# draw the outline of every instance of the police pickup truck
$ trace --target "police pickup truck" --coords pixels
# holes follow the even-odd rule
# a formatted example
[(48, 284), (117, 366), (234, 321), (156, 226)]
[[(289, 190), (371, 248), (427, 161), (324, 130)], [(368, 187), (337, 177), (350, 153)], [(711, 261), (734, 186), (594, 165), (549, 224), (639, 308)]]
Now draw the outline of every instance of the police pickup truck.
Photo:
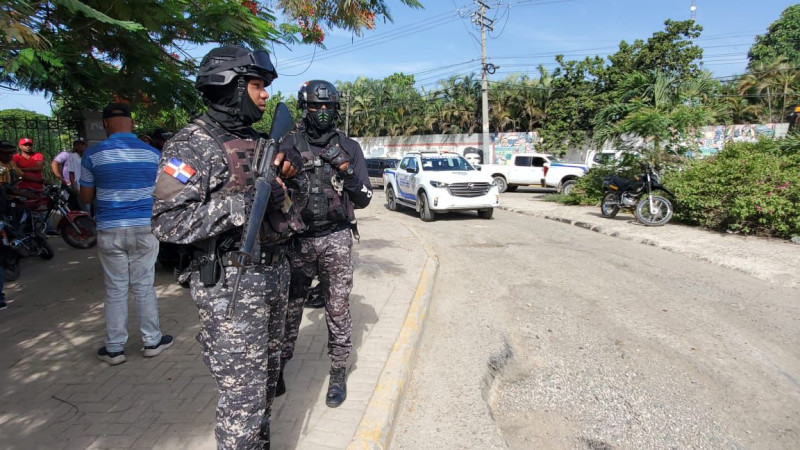
[(493, 208), (499, 205), (499, 192), (490, 175), (478, 171), (460, 155), (455, 153), (441, 153), (413, 152), (405, 155), (397, 168), (384, 170), (385, 190), (388, 208), (394, 212), (401, 207), (414, 208), (419, 214), (422, 221), (434, 221), (437, 213), (452, 211), (476, 210), (480, 218), (491, 219), (493, 212)]

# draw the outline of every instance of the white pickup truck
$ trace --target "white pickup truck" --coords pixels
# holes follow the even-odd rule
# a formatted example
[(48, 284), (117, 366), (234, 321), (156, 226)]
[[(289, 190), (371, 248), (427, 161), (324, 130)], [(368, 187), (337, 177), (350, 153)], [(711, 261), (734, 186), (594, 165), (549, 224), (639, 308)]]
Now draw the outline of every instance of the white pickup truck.
[(518, 186), (529, 185), (543, 185), (547, 167), (558, 160), (553, 156), (548, 154), (530, 153), (513, 154), (508, 165), (492, 164), (481, 165), (481, 171), (491, 176), (498, 188), (499, 192), (512, 191), (516, 190)]
[(455, 153), (425, 153), (413, 152), (405, 155), (396, 169), (384, 169), (384, 185), (388, 209), (395, 211), (402, 206), (412, 208), (419, 212), (421, 220), (427, 222), (435, 220), (436, 214), (442, 212), (468, 210), (476, 210), (480, 218), (491, 219), (494, 207), (499, 206), (499, 193), (490, 176), (477, 170), (460, 155)]
[(612, 163), (622, 158), (623, 152), (616, 150), (604, 150), (600, 152), (591, 151), (588, 160), (588, 164), (558, 162), (554, 162), (550, 164), (543, 181), (542, 187), (556, 188), (559, 193), (568, 194), (573, 189), (577, 182), (577, 179), (586, 174), (590, 168), (599, 165)]
[(574, 187), (577, 182), (577, 179), (585, 175), (590, 167), (584, 164), (575, 164), (558, 162), (550, 164), (542, 183), (542, 187), (556, 188), (560, 194), (568, 194)]

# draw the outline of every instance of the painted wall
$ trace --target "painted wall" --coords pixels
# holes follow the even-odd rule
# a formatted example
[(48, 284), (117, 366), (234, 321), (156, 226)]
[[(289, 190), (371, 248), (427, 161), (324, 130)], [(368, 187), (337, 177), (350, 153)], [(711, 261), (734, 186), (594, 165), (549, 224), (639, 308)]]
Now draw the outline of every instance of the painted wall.
[(482, 149), (481, 134), (473, 134), (432, 135), (412, 136), (382, 137), (370, 137), (354, 138), (361, 145), (366, 157), (383, 157), (400, 158), (408, 152), (417, 151), (448, 151), (460, 154), (469, 160), (479, 164), (490, 163), (503, 164), (510, 160), (513, 153), (535, 152), (535, 145), (541, 141), (537, 132), (520, 132), (516, 133), (503, 133), (492, 135), (491, 140), (493, 153), (488, 153)]
[(788, 131), (788, 123), (773, 124), (727, 125), (722, 125), (705, 127), (700, 130), (700, 137), (688, 141), (689, 146), (693, 144), (697, 145), (699, 156), (709, 156), (714, 154), (721, 150), (727, 143), (734, 142), (755, 142), (761, 138), (777, 138), (784, 137)]
[(385, 157), (400, 158), (408, 152), (417, 151), (446, 151), (455, 152), (463, 155), (467, 148), (480, 149), (481, 145), (481, 134), (453, 134), (451, 135), (430, 135), (386, 137), (370, 137), (354, 138), (362, 147), (365, 157)]
[[(490, 139), (491, 149), (481, 149), (482, 143), (481, 134), (426, 135), (418, 136), (376, 137), (353, 138), (361, 144), (365, 157), (385, 157), (400, 158), (408, 152), (417, 151), (447, 151), (459, 153), (471, 161), (481, 164), (507, 164), (513, 154), (537, 151), (537, 146), (543, 141), (537, 131), (493, 134)], [(686, 140), (685, 145), (696, 145), (698, 149), (696, 156), (706, 156), (716, 153), (728, 142), (754, 142), (762, 137), (779, 138), (787, 135), (788, 123), (775, 124), (743, 125), (723, 125), (704, 127), (699, 131), (699, 137)], [(564, 160), (568, 162), (585, 163), (587, 158), (594, 154), (594, 148), (569, 149)]]

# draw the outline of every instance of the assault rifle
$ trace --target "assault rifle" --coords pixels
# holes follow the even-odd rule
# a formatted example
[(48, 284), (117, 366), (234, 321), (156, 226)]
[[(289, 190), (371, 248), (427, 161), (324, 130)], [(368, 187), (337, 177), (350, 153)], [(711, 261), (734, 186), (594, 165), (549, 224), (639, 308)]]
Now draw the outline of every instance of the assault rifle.
[(271, 192), (271, 183), (278, 175), (278, 167), (274, 165), (277, 146), (283, 137), (294, 128), (294, 120), (288, 108), (284, 103), (280, 102), (276, 106), (270, 131), (267, 138), (262, 137), (258, 139), (254, 153), (253, 161), (255, 172), (255, 191), (254, 198), (250, 213), (244, 227), (240, 249), (232, 254), (230, 265), (237, 267), (237, 271), (234, 281), (231, 299), (227, 307), (225, 316), (226, 320), (231, 320), (235, 310), (240, 280), (246, 266), (251, 264), (257, 257), (253, 252), (267, 208)]

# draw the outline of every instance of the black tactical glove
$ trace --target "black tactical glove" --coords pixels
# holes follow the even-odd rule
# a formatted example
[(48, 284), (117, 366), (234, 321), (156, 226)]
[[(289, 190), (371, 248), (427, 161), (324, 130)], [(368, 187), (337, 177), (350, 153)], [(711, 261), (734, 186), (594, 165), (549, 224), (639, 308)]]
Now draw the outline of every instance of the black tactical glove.
[(299, 171), (303, 168), (303, 161), (301, 153), (295, 148), (288, 149), (281, 149), (280, 153), (284, 153), (284, 161), (289, 161), (291, 165), (295, 167), (295, 169)]
[(347, 155), (341, 148), (338, 144), (332, 146), (327, 148), (319, 155), (321, 159), (337, 169), (343, 164), (349, 161)]
[(273, 180), (270, 182), (271, 190), (268, 205), (268, 209), (271, 210), (280, 209), (283, 205), (286, 195), (283, 187), (277, 180)]

